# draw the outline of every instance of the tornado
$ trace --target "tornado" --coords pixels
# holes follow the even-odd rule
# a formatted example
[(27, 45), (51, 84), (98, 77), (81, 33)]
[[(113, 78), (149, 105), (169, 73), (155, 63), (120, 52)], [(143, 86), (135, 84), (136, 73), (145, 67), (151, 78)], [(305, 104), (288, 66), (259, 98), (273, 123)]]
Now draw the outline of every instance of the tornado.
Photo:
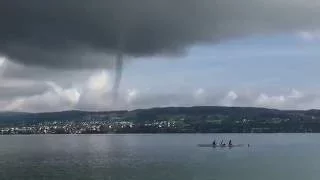
[(116, 55), (115, 70), (114, 82), (112, 91), (113, 93), (113, 101), (112, 101), (114, 105), (116, 105), (118, 100), (118, 93), (121, 80), (122, 76), (123, 66), (123, 53), (120, 49)]
[(115, 69), (114, 82), (112, 91), (113, 95), (113, 98), (112, 103), (115, 105), (117, 105), (119, 91), (119, 87), (121, 82), (123, 69), (123, 56), (125, 44), (125, 34), (123, 28), (122, 30), (118, 37), (117, 42), (117, 46), (115, 64)]

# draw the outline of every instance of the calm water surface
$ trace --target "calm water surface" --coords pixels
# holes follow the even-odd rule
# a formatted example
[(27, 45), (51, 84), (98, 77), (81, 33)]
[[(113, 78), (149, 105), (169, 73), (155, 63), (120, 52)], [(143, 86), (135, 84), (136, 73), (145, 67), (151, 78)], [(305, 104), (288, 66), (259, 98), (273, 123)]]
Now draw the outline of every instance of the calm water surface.
[[(27, 136), (0, 136), (0, 180), (7, 180), (92, 180), (222, 180), (320, 180), (320, 134), (189, 134), (172, 134), (170, 135), (59, 135)], [(234, 143), (251, 143), (250, 147), (216, 149), (210, 148), (202, 148), (195, 146), (198, 144), (211, 142), (213, 138), (227, 140), (232, 139)]]

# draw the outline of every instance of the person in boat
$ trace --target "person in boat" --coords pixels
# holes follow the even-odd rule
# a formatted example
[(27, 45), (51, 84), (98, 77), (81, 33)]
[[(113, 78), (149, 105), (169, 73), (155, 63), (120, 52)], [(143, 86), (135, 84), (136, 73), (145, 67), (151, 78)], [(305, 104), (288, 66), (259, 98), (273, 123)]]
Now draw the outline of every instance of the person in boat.
[(230, 139), (228, 145), (231, 146), (232, 146), (232, 143)]
[(214, 146), (216, 146), (216, 141), (214, 140), (212, 144)]
[(222, 140), (221, 139), (220, 146), (225, 146), (227, 144), (223, 143), (223, 140)]

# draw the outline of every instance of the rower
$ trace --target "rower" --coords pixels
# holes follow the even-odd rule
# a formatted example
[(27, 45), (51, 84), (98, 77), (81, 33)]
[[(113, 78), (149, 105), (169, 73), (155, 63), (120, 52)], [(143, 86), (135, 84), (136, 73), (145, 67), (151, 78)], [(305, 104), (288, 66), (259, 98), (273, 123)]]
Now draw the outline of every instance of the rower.
[(232, 146), (232, 143), (230, 139), (229, 142), (229, 146)]
[(216, 141), (214, 140), (212, 144), (214, 145), (212, 146), (216, 146)]

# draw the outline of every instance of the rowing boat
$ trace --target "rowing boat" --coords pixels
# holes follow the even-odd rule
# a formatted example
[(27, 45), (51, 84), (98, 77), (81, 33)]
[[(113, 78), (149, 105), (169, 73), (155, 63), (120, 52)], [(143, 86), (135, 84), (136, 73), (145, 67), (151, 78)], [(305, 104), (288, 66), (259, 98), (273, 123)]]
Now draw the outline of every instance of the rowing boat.
[(229, 147), (228, 148), (238, 147), (242, 147), (245, 145), (243, 144), (235, 144), (230, 146), (228, 145), (220, 145), (206, 144), (198, 144), (199, 147), (206, 147), (221, 148), (225, 148)]

